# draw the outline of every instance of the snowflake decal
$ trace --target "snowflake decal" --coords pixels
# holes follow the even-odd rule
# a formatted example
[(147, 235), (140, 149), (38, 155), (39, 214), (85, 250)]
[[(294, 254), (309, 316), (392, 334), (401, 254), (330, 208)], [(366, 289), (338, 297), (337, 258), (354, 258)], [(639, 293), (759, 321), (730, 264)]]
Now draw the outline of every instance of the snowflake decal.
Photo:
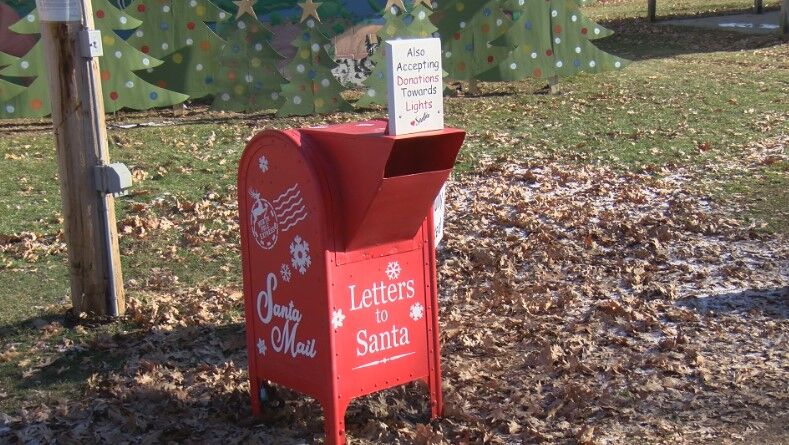
[(414, 303), (410, 308), (409, 316), (415, 321), (417, 321), (423, 318), (424, 314), (424, 308), (422, 304), (420, 303)]
[(299, 271), (303, 276), (311, 264), (311, 259), (309, 253), (309, 244), (298, 235), (294, 239), (294, 241), (290, 244), (291, 262), (293, 268)]
[(397, 261), (388, 263), (385, 272), (388, 278), (391, 280), (397, 279), (399, 277), (402, 270), (401, 267)]
[(269, 169), (269, 162), (265, 156), (261, 156), (259, 159), (258, 163), (260, 170), (264, 173), (268, 171)]
[(266, 345), (264, 340), (259, 338), (256, 345), (258, 350), (259, 354), (265, 356), (267, 350)]
[(338, 309), (334, 311), (333, 310), (332, 320), (331, 322), (334, 329), (337, 329), (343, 326), (343, 323), (346, 317), (343, 313), (342, 309)]
[(286, 282), (290, 282), (292, 274), (290, 269), (287, 264), (283, 263), (281, 266), (280, 273), (282, 280)]

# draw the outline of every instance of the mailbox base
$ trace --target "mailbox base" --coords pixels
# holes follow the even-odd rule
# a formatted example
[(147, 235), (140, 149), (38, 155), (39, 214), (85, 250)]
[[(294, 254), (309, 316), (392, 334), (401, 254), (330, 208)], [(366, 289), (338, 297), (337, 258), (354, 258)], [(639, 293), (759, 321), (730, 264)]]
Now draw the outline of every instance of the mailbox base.
[[(321, 398), (314, 395), (309, 395), (316, 399), (321, 406), (324, 413), (324, 428), (327, 445), (342, 445), (347, 444), (345, 420), (345, 413), (353, 398), (347, 400), (340, 398), (336, 399), (328, 398)], [(443, 416), (444, 408), (440, 389), (436, 387), (434, 382), (431, 385), (431, 380), (440, 382), (440, 376), (436, 379), (434, 378), (417, 380), (425, 383), (428, 387), (428, 393), (431, 410), (431, 421)], [(266, 401), (259, 400), (252, 404), (253, 413), (257, 418), (261, 415), (264, 404), (274, 402), (278, 406), (283, 402), (278, 399), (274, 398), (270, 398)], [(288, 388), (297, 391), (295, 388)]]
[[(300, 380), (283, 381), (275, 376), (269, 376), (265, 369), (257, 369), (257, 376), (250, 375), (252, 394), (259, 394), (261, 390), (269, 394), (268, 401), (263, 401), (261, 397), (253, 397), (252, 409), (254, 415), (259, 416), (264, 403), (281, 403), (269, 385), (269, 381), (312, 397), (319, 402), (324, 413), (324, 425), (327, 445), (342, 445), (346, 443), (347, 432), (345, 422), (345, 414), (348, 406), (354, 398), (417, 381), (421, 381), (427, 386), (431, 419), (441, 418), (444, 413), (440, 359), (440, 355), (436, 264), (435, 250), (431, 247), (435, 245), (433, 225), (433, 212), (430, 211), (423, 225), (423, 243), (429, 247), (425, 251), (424, 271), (427, 276), (426, 290), (427, 294), (426, 315), (429, 335), (427, 348), (428, 354), (427, 374), (410, 376), (399, 380), (388, 380), (383, 384), (375, 383), (372, 388), (358, 387), (354, 393), (348, 392), (343, 393), (340, 389), (340, 376), (327, 382), (326, 386), (307, 389), (300, 385)], [(260, 378), (268, 379), (261, 382)]]

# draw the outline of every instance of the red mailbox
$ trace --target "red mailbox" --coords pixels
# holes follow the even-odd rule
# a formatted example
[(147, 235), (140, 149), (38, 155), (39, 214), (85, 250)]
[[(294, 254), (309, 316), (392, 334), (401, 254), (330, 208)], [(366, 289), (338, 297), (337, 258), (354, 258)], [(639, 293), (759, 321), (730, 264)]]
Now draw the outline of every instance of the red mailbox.
[(327, 443), (345, 444), (344, 413), (351, 399), (418, 379), (428, 383), (433, 418), (442, 414), (440, 359), (438, 331), (435, 255), (431, 205), (452, 168), (466, 133), (453, 129), (402, 136), (385, 135), (385, 121), (372, 121), (297, 130), (266, 131), (251, 139), (240, 162), (238, 186), (248, 350), (253, 412), (261, 412), (260, 389), (267, 380), (309, 395), (319, 401), (324, 409)]

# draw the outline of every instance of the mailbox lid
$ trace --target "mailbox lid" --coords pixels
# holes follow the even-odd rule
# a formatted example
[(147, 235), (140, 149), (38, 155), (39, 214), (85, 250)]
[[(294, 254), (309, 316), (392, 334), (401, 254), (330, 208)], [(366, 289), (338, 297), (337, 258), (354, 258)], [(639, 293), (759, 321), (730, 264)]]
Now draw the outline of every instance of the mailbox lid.
[(366, 121), (353, 122), (328, 125), (320, 125), (302, 129), (300, 131), (307, 134), (311, 134), (319, 132), (324, 133), (331, 133), (340, 135), (367, 136), (384, 136), (388, 125), (386, 120), (380, 119), (373, 119)]

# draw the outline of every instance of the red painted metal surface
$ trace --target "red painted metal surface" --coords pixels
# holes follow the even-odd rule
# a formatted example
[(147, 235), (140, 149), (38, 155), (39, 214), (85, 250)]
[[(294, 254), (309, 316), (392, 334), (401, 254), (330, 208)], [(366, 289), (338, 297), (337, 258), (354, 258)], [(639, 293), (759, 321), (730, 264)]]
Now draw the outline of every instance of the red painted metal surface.
[(370, 121), (318, 128), (263, 132), (249, 142), (240, 163), (238, 184), (248, 350), (253, 412), (261, 413), (260, 387), (268, 381), (308, 394), (320, 402), (325, 412), (327, 443), (345, 444), (344, 413), (352, 398), (420, 379), (429, 385), (432, 417), (441, 416), (442, 410), (435, 253), (431, 204), (450, 172), (464, 138), (464, 131), (453, 129), (397, 137), (385, 135), (385, 121)]

